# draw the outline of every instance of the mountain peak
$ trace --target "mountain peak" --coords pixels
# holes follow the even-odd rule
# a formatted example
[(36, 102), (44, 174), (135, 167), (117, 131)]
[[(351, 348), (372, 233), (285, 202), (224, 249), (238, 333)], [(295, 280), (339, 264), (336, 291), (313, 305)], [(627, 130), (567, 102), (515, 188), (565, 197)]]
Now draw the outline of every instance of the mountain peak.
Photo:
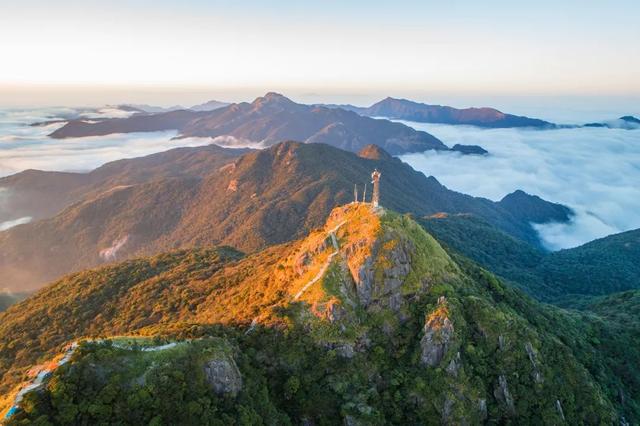
[(640, 119), (637, 118), (633, 116), (627, 115), (629, 116), (624, 116), (620, 117), (620, 120), (622, 120), (626, 122), (629, 122), (633, 123), (640, 124)]
[[(413, 221), (396, 213), (373, 207), (370, 203), (351, 203), (334, 208), (329, 215), (323, 227), (315, 230), (297, 244), (287, 257), (281, 261), (280, 271), (274, 274), (274, 282), (279, 282), (287, 295), (276, 304), (282, 306), (298, 302), (306, 303), (311, 313), (319, 319), (342, 323), (347, 327), (358, 320), (356, 306), (366, 310), (388, 309), (397, 314), (410, 303), (410, 296), (426, 291), (427, 287), (415, 283), (409, 278), (412, 267), (421, 271), (425, 280), (434, 281), (445, 279), (446, 271), (456, 271), (457, 267), (437, 242)], [(254, 319), (254, 323), (270, 323), (278, 320), (272, 309), (267, 309)], [(418, 252), (430, 259), (428, 266), (419, 264), (411, 265), (410, 259), (416, 258)]]
[(268, 92), (263, 96), (255, 99), (252, 104), (254, 111), (263, 110), (269, 111), (294, 108), (301, 108), (305, 106), (296, 103), (291, 100), (283, 95), (275, 92)]
[(535, 223), (558, 222), (567, 222), (574, 213), (570, 208), (563, 205), (546, 201), (536, 195), (532, 195), (520, 190), (516, 190), (503, 198), (498, 204), (507, 210), (516, 217), (520, 219)]
[(256, 100), (254, 100), (254, 103), (259, 102), (280, 102), (295, 103), (285, 96), (276, 92), (269, 92), (264, 95), (264, 96), (256, 98)]
[(360, 150), (358, 154), (359, 157), (374, 160), (390, 160), (394, 158), (389, 154), (382, 148), (375, 144), (369, 144)]

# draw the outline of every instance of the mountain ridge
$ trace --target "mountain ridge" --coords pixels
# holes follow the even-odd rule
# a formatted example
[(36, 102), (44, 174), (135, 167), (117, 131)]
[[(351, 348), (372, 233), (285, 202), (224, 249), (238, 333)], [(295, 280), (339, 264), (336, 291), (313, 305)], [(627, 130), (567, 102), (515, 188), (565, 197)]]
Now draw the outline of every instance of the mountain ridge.
[(543, 120), (503, 113), (497, 109), (486, 107), (476, 108), (476, 107), (460, 109), (447, 106), (426, 104), (404, 99), (388, 97), (368, 107), (355, 107), (351, 105), (336, 106), (342, 108), (349, 109), (365, 116), (378, 117), (418, 122), (463, 125), (472, 125), (480, 127), (495, 128), (528, 127), (544, 129), (555, 128), (555, 124)]
[(251, 103), (238, 103), (208, 111), (179, 110), (154, 114), (135, 114), (126, 118), (103, 119), (97, 122), (89, 122), (82, 120), (72, 120), (49, 135), (53, 138), (60, 138), (107, 135), (114, 133), (144, 132), (166, 130), (177, 130), (180, 137), (218, 137), (235, 138), (230, 144), (242, 146), (250, 142), (269, 146), (284, 140), (299, 140), (305, 142), (320, 142), (356, 152), (371, 143), (378, 144), (391, 154), (425, 151), (430, 149), (443, 150), (449, 149), (440, 140), (426, 132), (415, 130), (405, 125), (384, 120), (375, 120), (350, 111), (298, 104), (279, 94), (270, 91), (265, 96), (257, 98)]
[[(526, 218), (519, 217), (508, 206), (450, 191), (434, 178), (426, 176), (376, 147), (371, 147), (363, 153), (378, 159), (365, 158), (327, 145), (286, 142), (261, 151), (250, 151), (238, 157), (227, 149), (213, 149), (196, 168), (197, 173), (163, 175), (151, 181), (122, 180), (118, 176), (81, 198), (53, 217), (19, 226), (0, 233), (0, 276), (3, 281), (13, 283), (17, 290), (24, 290), (23, 285), (31, 288), (65, 273), (132, 256), (149, 255), (172, 249), (224, 244), (249, 252), (297, 238), (322, 223), (333, 207), (353, 200), (353, 185), (369, 182), (371, 170), (378, 168), (383, 174), (381, 203), (399, 211), (425, 215), (444, 211), (452, 213), (475, 213), (520, 239), (539, 245), (538, 235)], [(203, 147), (167, 155), (178, 160), (174, 165), (160, 163), (163, 169), (181, 171), (184, 157), (191, 161), (190, 153), (206, 153)], [(135, 160), (121, 163), (137, 171)], [(541, 205), (555, 206), (539, 199), (533, 200)], [(142, 161), (152, 162), (161, 157), (149, 157)], [(121, 164), (107, 166), (105, 172)]]
[[(468, 261), (447, 252), (411, 218), (360, 203), (334, 208), (324, 225), (303, 238), (244, 257), (228, 249), (190, 250), (136, 260), (68, 276), (0, 315), (0, 390), (13, 389), (34, 362), (47, 359), (76, 337), (135, 335), (192, 343), (202, 356), (189, 363), (191, 374), (170, 374), (158, 388), (154, 376), (168, 369), (147, 365), (145, 379), (131, 382), (141, 371), (126, 372), (137, 363), (120, 361), (124, 349), (108, 345), (84, 345), (66, 366), (59, 367), (41, 392), (30, 393), (12, 422), (40, 417), (92, 423), (121, 420), (133, 410), (146, 421), (160, 413), (163, 422), (177, 422), (182, 410), (155, 410), (143, 399), (132, 399), (132, 395), (148, 392), (164, 404), (185, 406), (204, 401), (232, 420), (248, 410), (258, 418), (279, 418), (287, 424), (303, 418), (381, 424), (388, 418), (398, 423), (532, 422), (613, 423), (625, 416), (634, 421), (632, 381), (619, 385), (606, 348), (584, 336), (583, 330), (591, 326), (587, 317), (576, 316), (532, 301)], [(202, 374), (221, 354), (203, 349), (211, 338), (225, 340), (237, 369), (220, 367), (217, 373)], [(106, 403), (120, 407), (116, 410), (81, 410), (82, 405)], [(175, 359), (164, 357), (170, 371), (185, 371)], [(626, 404), (616, 398), (621, 385), (631, 402)], [(215, 388), (224, 377), (233, 387)], [(100, 375), (118, 365), (118, 374)], [(29, 327), (40, 327), (37, 334), (26, 332)], [(109, 399), (102, 389), (112, 389)], [(180, 388), (198, 392), (175, 392)]]

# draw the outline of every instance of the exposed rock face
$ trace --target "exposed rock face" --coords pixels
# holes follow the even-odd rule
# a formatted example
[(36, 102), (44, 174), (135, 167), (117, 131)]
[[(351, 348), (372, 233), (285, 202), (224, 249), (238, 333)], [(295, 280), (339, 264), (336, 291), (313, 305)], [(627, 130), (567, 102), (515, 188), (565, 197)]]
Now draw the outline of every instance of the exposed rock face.
[(393, 160), (394, 158), (380, 147), (374, 144), (369, 144), (363, 148), (359, 151), (358, 156), (369, 159), (374, 160)]
[(346, 343), (336, 347), (336, 351), (337, 353), (340, 357), (349, 359), (354, 357), (355, 353), (354, 346), (350, 344)]
[(205, 379), (217, 395), (225, 395), (236, 396), (241, 389), (243, 384), (241, 374), (233, 358), (229, 357), (224, 357), (208, 361), (204, 366)]
[(346, 415), (344, 418), (344, 423), (343, 421), (344, 426), (361, 426), (359, 425), (363, 424), (354, 417), (350, 415)]
[(498, 379), (498, 386), (494, 391), (494, 395), (497, 400), (506, 406), (509, 415), (515, 415), (515, 407), (513, 398), (509, 391), (507, 381), (505, 375), (500, 375)]
[(505, 349), (505, 339), (503, 335), (499, 335), (498, 342), (500, 351)]
[(536, 354), (534, 349), (531, 343), (527, 342), (525, 345), (525, 351), (526, 351), (533, 368), (532, 377), (537, 383), (541, 383), (543, 379), (536, 362)]
[(446, 299), (442, 296), (439, 300), (438, 306), (428, 317), (424, 327), (424, 335), (421, 340), (420, 343), (422, 353), (421, 358), (422, 363), (429, 366), (434, 367), (439, 365), (449, 349), (454, 335), (454, 328), (452, 323), (448, 317), (448, 311), (446, 305)]
[(389, 308), (397, 311), (402, 300), (400, 289), (411, 268), (410, 262), (411, 258), (410, 253), (415, 249), (409, 241), (399, 240), (392, 240), (390, 246), (385, 249), (383, 255), (388, 261), (389, 267), (384, 268), (382, 276), (383, 281), (381, 286), (378, 287), (376, 296), (385, 298)]
[(560, 400), (556, 400), (556, 408), (558, 412), (558, 413), (564, 422), (565, 418), (564, 414)]
[(374, 303), (398, 312), (403, 302), (403, 298), (400, 289), (411, 269), (411, 253), (414, 248), (410, 242), (388, 236), (385, 242), (377, 244), (372, 255), (367, 258), (360, 267), (354, 277), (358, 299), (363, 306), (368, 306)]
[(326, 317), (331, 323), (335, 323), (340, 321), (347, 316), (347, 312), (337, 300), (332, 300), (327, 303), (326, 308)]
[(478, 402), (478, 408), (480, 415), (480, 419), (485, 421), (488, 416), (487, 406), (486, 399), (479, 399)]
[(444, 403), (442, 413), (442, 423), (445, 424), (449, 424), (454, 403), (454, 400), (451, 399), (447, 397)]
[(461, 366), (461, 361), (460, 352), (457, 352), (456, 356), (451, 360), (446, 369), (447, 373), (448, 373), (453, 376), (456, 377), (458, 376), (458, 372)]

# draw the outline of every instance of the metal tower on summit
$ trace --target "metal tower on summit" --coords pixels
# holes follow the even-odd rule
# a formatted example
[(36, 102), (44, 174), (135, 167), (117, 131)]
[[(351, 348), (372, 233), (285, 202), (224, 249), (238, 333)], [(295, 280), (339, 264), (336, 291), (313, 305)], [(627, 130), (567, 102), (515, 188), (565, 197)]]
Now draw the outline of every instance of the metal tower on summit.
[(377, 208), (379, 205), (379, 182), (381, 175), (381, 173), (376, 169), (372, 172), (371, 178), (372, 176), (373, 190), (372, 203), (374, 208)]

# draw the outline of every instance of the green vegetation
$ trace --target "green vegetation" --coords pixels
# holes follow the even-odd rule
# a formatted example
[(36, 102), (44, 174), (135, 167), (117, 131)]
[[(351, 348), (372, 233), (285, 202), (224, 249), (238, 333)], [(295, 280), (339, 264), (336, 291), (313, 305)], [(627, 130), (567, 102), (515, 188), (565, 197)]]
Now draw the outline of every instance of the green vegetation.
[(572, 306), (585, 296), (603, 295), (640, 287), (640, 230), (626, 232), (597, 240), (576, 248), (550, 253), (543, 252), (522, 241), (514, 239), (476, 216), (470, 215), (450, 215), (445, 217), (420, 219), (420, 223), (440, 241), (506, 279), (540, 300), (566, 306)]
[(271, 424), (288, 424), (288, 419), (277, 411), (266, 397), (264, 377), (247, 375), (244, 384), (247, 390), (236, 399), (215, 394), (206, 382), (203, 365), (210, 360), (227, 359), (231, 350), (223, 339), (205, 339), (181, 344), (166, 350), (144, 352), (138, 349), (126, 349), (117, 347), (109, 342), (83, 344), (74, 355), (72, 362), (57, 370), (47, 384), (45, 392), (33, 392), (27, 395), (22, 405), (24, 410), (12, 418), (10, 424), (104, 424), (115, 423), (160, 425), (165, 424), (213, 425), (252, 424), (258, 415)]
[[(637, 396), (640, 392), (638, 320), (639, 296), (634, 293), (617, 295), (619, 310), (609, 308), (608, 301), (594, 301), (582, 311), (570, 311), (538, 303), (458, 253), (444, 249), (410, 218), (389, 212), (380, 218), (381, 228), (374, 236), (361, 232), (375, 217), (341, 227), (339, 237), (347, 260), (352, 253), (364, 272), (357, 281), (335, 257), (311, 302), (279, 303), (290, 299), (291, 261), (314, 244), (304, 241), (278, 246), (248, 257), (227, 249), (178, 252), (69, 276), (0, 315), (0, 347), (3, 390), (11, 389), (34, 361), (49, 359), (66, 343), (80, 336), (137, 334), (181, 341), (163, 352), (145, 352), (139, 348), (161, 342), (135, 341), (137, 349), (120, 348), (129, 338), (117, 338), (114, 344), (84, 344), (69, 363), (55, 372), (43, 392), (31, 393), (12, 424), (108, 424), (298, 424), (309, 421), (319, 425), (351, 424), (561, 424), (604, 424), (615, 424), (623, 417), (632, 424), (640, 421)], [(242, 385), (237, 393), (217, 391), (206, 371), (207, 362), (223, 359), (238, 366)], [(372, 240), (371, 257), (362, 260), (352, 248)], [(321, 305), (331, 302), (333, 311), (329, 316)], [(248, 330), (251, 318), (266, 318)]]

